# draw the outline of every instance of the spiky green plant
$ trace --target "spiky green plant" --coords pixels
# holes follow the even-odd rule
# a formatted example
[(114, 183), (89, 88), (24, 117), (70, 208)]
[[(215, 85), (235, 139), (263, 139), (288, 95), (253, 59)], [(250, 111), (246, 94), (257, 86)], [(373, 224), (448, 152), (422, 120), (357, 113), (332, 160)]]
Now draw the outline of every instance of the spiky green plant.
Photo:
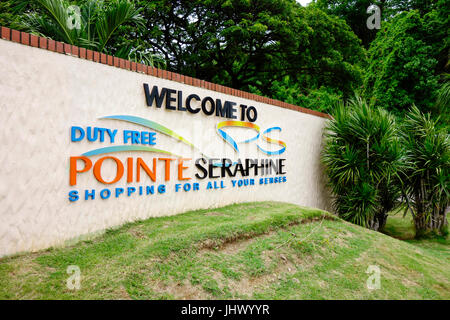
[(447, 81), (443, 84), (438, 93), (436, 104), (438, 107), (442, 108), (442, 112), (443, 111), (449, 112), (450, 102), (450, 76), (447, 76)]
[(413, 216), (416, 232), (416, 237), (421, 237), (430, 234), (447, 234), (448, 225), (446, 217), (448, 207), (450, 203), (449, 197), (450, 189), (450, 142), (448, 133), (444, 130), (436, 128), (437, 120), (432, 120), (430, 114), (424, 114), (414, 105), (406, 117), (402, 131), (403, 141), (406, 151), (406, 168), (403, 179), (404, 183), (404, 196), (409, 210)]
[[(145, 28), (144, 20), (140, 13), (143, 8), (136, 8), (133, 2), (126, 0), (112, 0), (108, 1), (86, 0), (72, 3), (66, 0), (32, 0), (30, 9), (23, 15), (22, 24), (27, 31), (70, 44), (114, 55), (119, 57), (149, 64), (154, 62), (153, 54), (147, 50), (141, 50), (138, 54), (132, 45), (123, 41), (123, 37), (120, 37), (120, 28), (125, 25), (133, 25), (137, 35), (140, 29)], [(23, 8), (26, 4), (24, 0), (13, 0), (18, 8)], [(77, 4), (76, 8), (71, 5)]]
[[(450, 74), (442, 74), (443, 82), (440, 88), (437, 93), (437, 97), (436, 101), (435, 106), (437, 112), (440, 116), (441, 121), (440, 125), (446, 126), (448, 133), (450, 129)], [(449, 62), (446, 67), (450, 66)]]
[(397, 125), (393, 116), (384, 110), (370, 107), (362, 98), (357, 97), (345, 105), (341, 104), (336, 108), (332, 119), (325, 129), (325, 144), (322, 155), (322, 159), (329, 179), (329, 184), (333, 193), (334, 207), (338, 215), (348, 221), (376, 230), (382, 230), (387, 220), (387, 213), (393, 209), (400, 203), (396, 200), (400, 197), (399, 177), (398, 172), (402, 169), (403, 157), (399, 142)]

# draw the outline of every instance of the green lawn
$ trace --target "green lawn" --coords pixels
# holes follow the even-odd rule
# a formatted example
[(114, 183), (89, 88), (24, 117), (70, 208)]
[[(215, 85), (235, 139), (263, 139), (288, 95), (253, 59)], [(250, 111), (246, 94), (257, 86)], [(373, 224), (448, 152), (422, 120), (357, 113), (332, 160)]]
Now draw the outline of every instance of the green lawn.
[[(59, 248), (0, 260), (0, 299), (7, 299), (242, 299), (248, 298), (265, 299), (450, 299), (450, 249), (448, 240), (403, 241), (347, 223), (323, 211), (282, 203), (263, 202), (232, 205), (217, 209), (194, 211), (171, 217), (154, 218), (134, 223), (109, 231), (93, 240), (79, 243), (71, 247)], [(78, 265), (81, 270), (81, 289), (72, 291), (66, 287), (68, 265)], [(381, 289), (371, 291), (365, 286), (369, 275), (365, 272), (370, 264), (381, 268)], [(388, 233), (403, 234), (409, 230), (400, 216), (388, 220)]]
[[(445, 263), (450, 263), (449, 259), (450, 243), (450, 237), (436, 237), (428, 239), (422, 239), (418, 240), (414, 239), (415, 234), (411, 215), (409, 214), (403, 217), (403, 209), (390, 214), (385, 228), (384, 233), (390, 236), (401, 240), (426, 250), (429, 254), (434, 255)], [(450, 224), (450, 218), (448, 215), (447, 220)]]

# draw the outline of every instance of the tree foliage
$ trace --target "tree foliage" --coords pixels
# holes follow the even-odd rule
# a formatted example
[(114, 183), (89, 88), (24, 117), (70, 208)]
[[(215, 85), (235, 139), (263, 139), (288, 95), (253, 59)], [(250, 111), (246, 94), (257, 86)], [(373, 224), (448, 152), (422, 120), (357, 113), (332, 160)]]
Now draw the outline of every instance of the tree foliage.
[[(143, 13), (150, 25), (144, 36), (145, 40), (154, 48), (155, 52), (165, 57), (170, 70), (244, 90), (255, 88), (264, 95), (274, 96), (273, 82), (277, 81), (282, 82), (285, 76), (301, 86), (304, 95), (312, 87), (330, 86), (348, 93), (361, 82), (361, 73), (358, 65), (365, 56), (357, 38), (343, 20), (328, 15), (314, 6), (303, 8), (293, 0), (201, 0), (191, 1), (169, 0), (158, 0), (147, 4)], [(141, 1), (142, 6), (148, 2)]]
[[(276, 80), (272, 82), (272, 86), (270, 88), (272, 98), (289, 103), (311, 109), (326, 113), (332, 113), (335, 105), (339, 104), (344, 99), (343, 94), (340, 90), (324, 86), (317, 89), (306, 89), (297, 82), (292, 80), (288, 75), (280, 81)], [(249, 89), (251, 93), (262, 95), (264, 94), (255, 87), (251, 86)]]
[(346, 105), (342, 104), (336, 108), (332, 119), (327, 126), (325, 132), (325, 143), (322, 158), (333, 195), (335, 210), (339, 216), (356, 224), (376, 230), (382, 230), (386, 222), (388, 212), (392, 210), (399, 204), (398, 199), (400, 195), (399, 173), (402, 169), (403, 163), (403, 155), (399, 141), (398, 127), (394, 117), (383, 109), (370, 107), (362, 98), (356, 98)]
[(427, 29), (427, 24), (416, 10), (398, 15), (381, 30), (371, 45), (368, 53), (369, 57), (369, 62), (364, 83), (364, 91), (367, 96), (372, 98), (377, 105), (399, 114), (404, 114), (412, 104), (416, 104), (420, 109), (429, 111), (435, 100), (435, 94), (438, 87), (439, 76), (437, 74), (438, 59), (439, 54), (426, 39), (432, 33), (432, 29)]
[(337, 16), (345, 20), (346, 23), (350, 26), (353, 31), (361, 40), (364, 45), (368, 46), (375, 37), (377, 32), (377, 29), (369, 30), (366, 25), (366, 21), (369, 16), (367, 13), (367, 9), (369, 6), (374, 4), (379, 6), (384, 13), (384, 8), (383, 3), (386, 1), (360, 0), (349, 0), (345, 1), (335, 0), (318, 0), (318, 6), (329, 14)]
[[(316, 1), (303, 8), (294, 0), (103, 0), (5, 0), (0, 3), (0, 24), (21, 30), (30, 31), (58, 40), (109, 53), (117, 56), (158, 66), (179, 73), (239, 89), (256, 93), (322, 111), (331, 112), (335, 101), (339, 98), (345, 100), (352, 96), (354, 91), (361, 92), (372, 102), (402, 116), (413, 102), (423, 111), (442, 112), (442, 106), (436, 107), (435, 103), (443, 83), (442, 73), (448, 72), (450, 0), (346, 0)], [(382, 30), (367, 30), (367, 9), (372, 3), (382, 7)], [(66, 9), (70, 4), (81, 7), (82, 19), (81, 29), (68, 29), (65, 23), (69, 17)]]
[[(136, 7), (130, 0), (112, 0), (108, 1), (82, 0), (75, 2), (70, 2), (66, 0), (35, 0), (31, 1), (15, 0), (9, 0), (9, 6), (13, 13), (20, 14), (20, 19), (14, 22), (22, 30), (74, 45), (102, 52), (113, 54), (119, 57), (136, 60), (143, 62), (152, 63), (152, 57), (144, 51), (137, 54), (137, 48), (118, 41), (118, 35), (121, 26), (130, 25), (137, 31), (145, 29), (145, 21), (140, 13), (141, 9)], [(77, 6), (76, 11), (72, 10), (73, 4)]]
[(367, 9), (372, 5), (377, 5), (381, 11), (381, 20), (385, 21), (389, 20), (399, 13), (414, 10), (418, 10), (422, 16), (423, 15), (439, 7), (443, 7), (445, 5), (449, 5), (448, 0), (317, 0), (318, 6), (331, 15), (335, 15), (345, 20), (357, 36), (361, 39), (364, 46), (368, 47), (375, 38), (377, 31), (376, 29), (369, 30), (366, 26), (366, 21), (371, 14), (367, 13)]
[(447, 228), (446, 210), (450, 203), (450, 139), (446, 131), (437, 129), (436, 122), (428, 115), (422, 113), (417, 107), (413, 106), (407, 116), (402, 129), (403, 137), (402, 142), (406, 150), (406, 168), (403, 173), (404, 198), (413, 217), (417, 238), (430, 233), (447, 234)]

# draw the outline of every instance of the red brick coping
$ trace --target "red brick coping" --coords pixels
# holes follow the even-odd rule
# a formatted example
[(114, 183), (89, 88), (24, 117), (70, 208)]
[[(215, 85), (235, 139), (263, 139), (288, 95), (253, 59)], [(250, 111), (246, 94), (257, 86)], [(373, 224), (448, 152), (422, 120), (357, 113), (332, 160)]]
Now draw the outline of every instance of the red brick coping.
[(331, 119), (329, 115), (318, 111), (312, 110), (277, 100), (242, 91), (206, 81), (179, 74), (123, 59), (115, 57), (102, 53), (56, 41), (42, 37), (4, 27), (0, 27), (1, 38), (7, 40), (30, 46), (64, 54), (79, 58), (88, 60), (124, 69), (186, 84), (230, 95), (280, 107), (321, 117)]

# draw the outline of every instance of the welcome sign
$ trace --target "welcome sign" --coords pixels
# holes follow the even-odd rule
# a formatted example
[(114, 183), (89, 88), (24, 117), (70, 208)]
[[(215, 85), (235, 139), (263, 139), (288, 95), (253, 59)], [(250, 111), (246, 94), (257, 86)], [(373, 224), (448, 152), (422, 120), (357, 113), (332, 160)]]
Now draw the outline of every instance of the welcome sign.
[(279, 201), (325, 209), (329, 209), (329, 199), (320, 162), (322, 131), (327, 118), (276, 106), (262, 100), (250, 99), (250, 95), (229, 90), (212, 90), (195, 82), (169, 80), (167, 76), (145, 74), (108, 65), (109, 57), (99, 61), (61, 54), (0, 39), (0, 106), (3, 114), (0, 120), (0, 134), (5, 152), (1, 152), (0, 183), (0, 256), (63, 244), (124, 223), (148, 218), (182, 213), (190, 210), (214, 208), (238, 202)]
[[(101, 184), (108, 185), (138, 183), (149, 178), (152, 183), (157, 183), (156, 177), (159, 170), (164, 172), (164, 184), (107, 188), (101, 189), (71, 190), (68, 194), (69, 201), (103, 199), (152, 195), (156, 193), (165, 193), (169, 190), (176, 192), (184, 192), (227, 188), (225, 180), (214, 180), (226, 177), (232, 178), (230, 188), (237, 188), (259, 184), (283, 183), (287, 181), (284, 158), (272, 159), (244, 158), (246, 159), (215, 158), (208, 156), (187, 139), (165, 126), (149, 119), (131, 115), (109, 115), (101, 118), (142, 126), (145, 130), (128, 129), (124, 130), (91, 126), (85, 127), (71, 126), (71, 142), (75, 143), (85, 140), (92, 142), (99, 142), (107, 146), (88, 151), (79, 156), (70, 156), (70, 186), (77, 186), (77, 176), (88, 172)], [(262, 154), (270, 156), (284, 154), (287, 145), (282, 141), (269, 138), (269, 133), (276, 130), (281, 131), (281, 127), (272, 127), (261, 132), (259, 126), (253, 123), (258, 118), (255, 107), (241, 104), (241, 121), (221, 121), (215, 126), (218, 134), (239, 156), (239, 145), (254, 142)], [(164, 99), (166, 109), (198, 114), (201, 110), (205, 115), (236, 119), (236, 103), (207, 97), (201, 100), (197, 94), (190, 94), (183, 103), (183, 92), (163, 87), (160, 93), (156, 85), (150, 92), (148, 84), (144, 84), (147, 106), (161, 108)], [(199, 151), (203, 157), (197, 159), (187, 158), (164, 149), (158, 148), (158, 137), (162, 134)], [(240, 142), (226, 131), (226, 126), (252, 130), (253, 136)], [(135, 151), (161, 155), (157, 157), (127, 157), (125, 162), (110, 154)], [(110, 181), (103, 177), (102, 170), (105, 161), (112, 161), (115, 173)], [(257, 143), (260, 139), (280, 147), (274, 151), (267, 150)], [(176, 168), (175, 179), (179, 181), (168, 189), (167, 183), (171, 181), (171, 165)], [(195, 163), (196, 170), (190, 177), (183, 173), (188, 170), (191, 162)], [(202, 185), (198, 182), (189, 183), (194, 177), (198, 180), (212, 180)], [(218, 145), (222, 142), (212, 137), (211, 142)], [(89, 158), (93, 156), (102, 156), (94, 162)], [(194, 106), (193, 99), (200, 105)], [(177, 98), (171, 97), (173, 93)]]

